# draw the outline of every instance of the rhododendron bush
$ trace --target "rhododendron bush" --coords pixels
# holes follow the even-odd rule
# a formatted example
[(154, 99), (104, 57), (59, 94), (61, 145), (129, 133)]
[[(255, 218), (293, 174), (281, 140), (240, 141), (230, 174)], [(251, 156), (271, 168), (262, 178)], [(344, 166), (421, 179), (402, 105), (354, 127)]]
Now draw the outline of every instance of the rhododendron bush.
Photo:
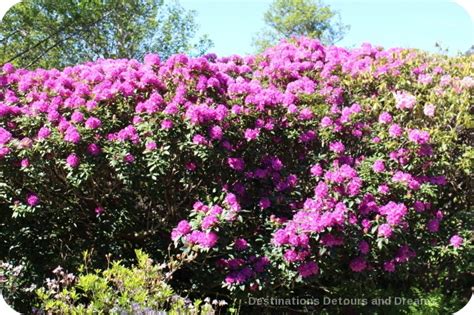
[(2, 232), (2, 259), (28, 263), (37, 282), (58, 264), (74, 267), (81, 262), (80, 251), (93, 248), (99, 266), (105, 254), (132, 260), (134, 248), (139, 247), (160, 258), (181, 253), (195, 255), (195, 259), (183, 266), (174, 279), (177, 288), (204, 295), (240, 297), (269, 294), (339, 292), (349, 289), (418, 283), (426, 288), (438, 287), (444, 276), (462, 280), (471, 251), (469, 204), (469, 182), (474, 154), (469, 137), (474, 86), (473, 57), (459, 58), (431, 55), (415, 50), (377, 48), (368, 44), (353, 50), (321, 46), (318, 41), (302, 38), (283, 42), (257, 56), (219, 58), (211, 54), (196, 59), (176, 54), (164, 62), (154, 55), (147, 55), (142, 63), (135, 60), (101, 60), (59, 70), (22, 70), (4, 64), (0, 79), (0, 201)]

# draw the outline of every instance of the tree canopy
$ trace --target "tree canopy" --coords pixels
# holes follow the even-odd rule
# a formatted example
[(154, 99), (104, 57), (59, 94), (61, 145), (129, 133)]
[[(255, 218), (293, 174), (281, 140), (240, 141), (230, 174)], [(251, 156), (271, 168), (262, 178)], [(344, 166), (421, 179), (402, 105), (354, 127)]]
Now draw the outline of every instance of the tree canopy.
[(260, 32), (254, 40), (254, 46), (260, 51), (267, 47), (276, 44), (281, 38), (289, 38), (295, 36), (303, 36), (320, 39), (324, 44), (332, 44), (342, 39), (349, 27), (341, 23), (339, 15), (328, 6), (317, 0), (274, 0), (264, 15), (264, 20), (267, 27)]
[(151, 0), (25, 0), (13, 7), (5, 16), (0, 26), (0, 63), (10, 62), (17, 66), (29, 68), (43, 67), (48, 68), (55, 67), (59, 68), (69, 65), (100, 58), (132, 58), (141, 59), (146, 52), (156, 52), (164, 59), (174, 53), (181, 52), (196, 54), (202, 53), (212, 45), (211, 41), (205, 36), (195, 40), (197, 25), (195, 21), (195, 12), (185, 10), (177, 1)]
[(465, 53), (466, 56), (469, 56), (474, 54), (474, 45), (472, 45)]

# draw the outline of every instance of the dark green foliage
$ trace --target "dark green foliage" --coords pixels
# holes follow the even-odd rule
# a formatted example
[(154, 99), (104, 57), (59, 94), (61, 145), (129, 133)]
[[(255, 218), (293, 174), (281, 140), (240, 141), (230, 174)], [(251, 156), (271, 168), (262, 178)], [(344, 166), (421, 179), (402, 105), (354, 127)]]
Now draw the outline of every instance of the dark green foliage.
[(193, 41), (197, 28), (194, 11), (186, 11), (176, 0), (166, 3), (162, 0), (25, 0), (11, 8), (0, 23), (0, 64), (10, 62), (19, 67), (34, 68), (58, 68), (100, 58), (130, 58), (142, 59), (146, 52), (156, 52), (164, 59), (174, 53), (182, 52), (200, 54), (211, 46), (210, 40), (206, 37)]

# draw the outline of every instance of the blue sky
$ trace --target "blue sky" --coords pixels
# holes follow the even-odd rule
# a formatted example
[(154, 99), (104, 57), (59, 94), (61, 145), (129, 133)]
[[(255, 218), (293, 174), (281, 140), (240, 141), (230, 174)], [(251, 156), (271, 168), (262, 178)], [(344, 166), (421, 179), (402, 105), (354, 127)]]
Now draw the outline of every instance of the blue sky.
[[(450, 0), (334, 0), (325, 2), (340, 14), (342, 21), (352, 27), (341, 42), (336, 45), (350, 48), (358, 46), (362, 43), (368, 42), (385, 47), (410, 47), (419, 48), (430, 51), (436, 51), (435, 42), (440, 43), (443, 48), (448, 48), (450, 55), (465, 51), (474, 44), (474, 22), (465, 9)], [(215, 46), (210, 50), (221, 56), (252, 53), (253, 49), (251, 45), (252, 39), (263, 26), (263, 14), (272, 0), (181, 0), (180, 2), (185, 8), (197, 11), (197, 21), (200, 26), (199, 34), (208, 34), (213, 41)]]

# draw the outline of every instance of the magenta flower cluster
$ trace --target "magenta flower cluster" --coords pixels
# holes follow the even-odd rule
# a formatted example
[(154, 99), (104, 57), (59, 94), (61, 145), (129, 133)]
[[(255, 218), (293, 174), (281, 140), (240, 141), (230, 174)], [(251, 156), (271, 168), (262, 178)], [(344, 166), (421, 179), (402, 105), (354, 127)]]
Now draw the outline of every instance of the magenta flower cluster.
[[(228, 286), (247, 284), (250, 289), (258, 289), (270, 275), (287, 270), (292, 276), (307, 280), (333, 268), (326, 263), (336, 257), (345, 272), (395, 272), (399, 265), (408, 263), (426, 249), (419, 246), (418, 240), (432, 236), (444, 226), (444, 210), (433, 196), (449, 182), (434, 161), (438, 152), (428, 124), (413, 125), (410, 120), (417, 112), (427, 119), (435, 119), (440, 109), (417, 94), (428, 85), (436, 85), (438, 92), (462, 93), (472, 87), (472, 81), (465, 78), (447, 78), (442, 68), (431, 65), (413, 73), (417, 52), (400, 49), (385, 50), (367, 44), (351, 51), (337, 47), (324, 47), (316, 40), (302, 38), (283, 42), (257, 56), (219, 58), (212, 54), (194, 58), (179, 54), (162, 61), (155, 55), (147, 55), (143, 63), (133, 60), (100, 60), (59, 70), (24, 70), (5, 65), (0, 75), (0, 166), (7, 168), (19, 167), (29, 176), (34, 177), (34, 163), (44, 163), (35, 156), (37, 148), (49, 148), (49, 153), (71, 176), (88, 170), (87, 166), (106, 160), (113, 174), (127, 185), (124, 169), (166, 189), (171, 177), (178, 174), (191, 183), (187, 186), (180, 181), (180, 189), (165, 196), (171, 200), (173, 193), (183, 193), (185, 210), (170, 233), (176, 245), (204, 252), (215, 251), (220, 254), (211, 262), (223, 283)], [(33, 207), (54, 205), (35, 187), (27, 185), (10, 197), (11, 206), (20, 203)], [(108, 200), (110, 193), (86, 203), (97, 216), (104, 216), (117, 201)], [(437, 241), (455, 248), (463, 247), (463, 239), (456, 235), (451, 238)], [(414, 85), (398, 86), (388, 84), (408, 73)], [(387, 84), (364, 85), (366, 78), (385, 80)], [(352, 90), (346, 84), (350, 81), (360, 85)], [(172, 208), (166, 199), (160, 209)], [(162, 164), (169, 168), (155, 171)]]

